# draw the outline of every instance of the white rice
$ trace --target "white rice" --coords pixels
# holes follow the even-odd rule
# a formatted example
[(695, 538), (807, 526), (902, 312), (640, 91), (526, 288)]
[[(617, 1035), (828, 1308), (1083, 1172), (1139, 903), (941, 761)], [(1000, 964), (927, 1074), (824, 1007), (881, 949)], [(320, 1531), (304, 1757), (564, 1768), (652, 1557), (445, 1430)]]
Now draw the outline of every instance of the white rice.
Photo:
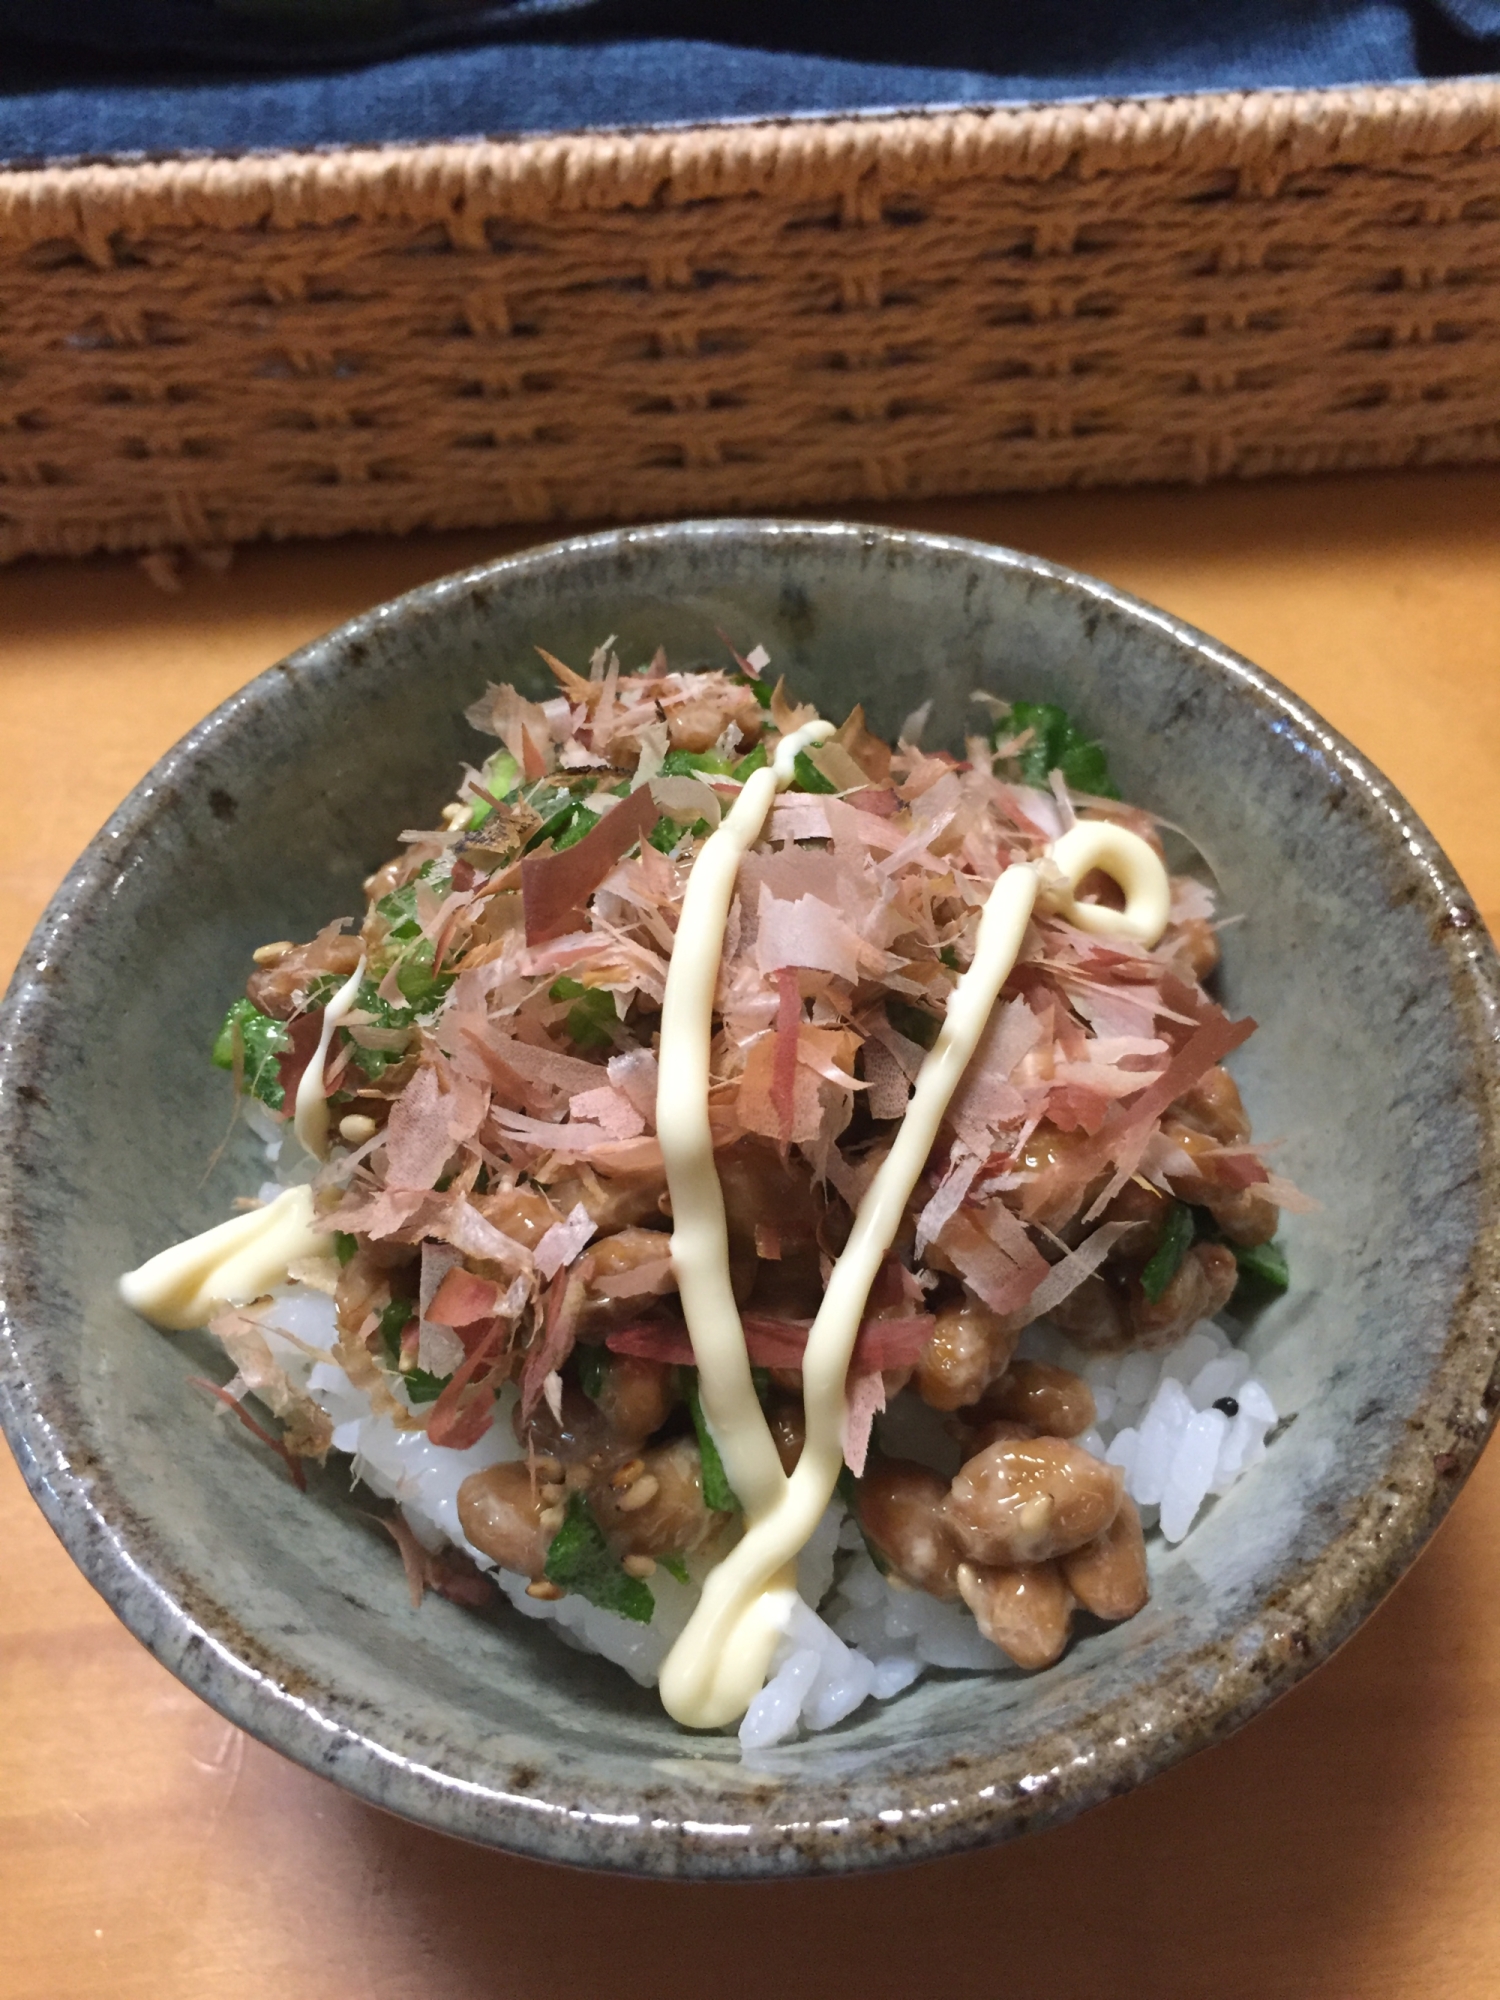
[[(489, 1432), (466, 1452), (443, 1448), (372, 1413), (367, 1399), (327, 1354), (337, 1341), (334, 1302), (319, 1292), (296, 1285), (282, 1288), (262, 1324), (276, 1360), (334, 1421), (334, 1448), (350, 1455), (352, 1478), (393, 1501), (426, 1549), (455, 1545), (488, 1573), (521, 1616), (551, 1623), (566, 1643), (609, 1659), (649, 1687), (697, 1601), (704, 1564), (690, 1560), (686, 1585), (659, 1566), (650, 1582), (657, 1610), (647, 1626), (601, 1609), (574, 1592), (552, 1601), (527, 1596), (527, 1578), (501, 1569), (464, 1539), (457, 1514), (457, 1489), (472, 1472), (524, 1456), (511, 1431), (508, 1386)], [(857, 1525), (836, 1500), (798, 1559), (798, 1594), (788, 1598), (786, 1628), (766, 1684), (751, 1704), (738, 1733), (746, 1755), (843, 1720), (870, 1699), (890, 1700), (931, 1668), (981, 1672), (1010, 1670), (1010, 1660), (982, 1635), (962, 1603), (942, 1602), (881, 1575), (866, 1550)], [(1205, 1322), (1167, 1352), (1091, 1358), (1041, 1322), (1022, 1335), (1019, 1353), (1069, 1368), (1087, 1379), (1096, 1400), (1096, 1425), (1075, 1441), (1124, 1471), (1126, 1488), (1165, 1543), (1181, 1542), (1211, 1496), (1221, 1495), (1265, 1455), (1267, 1433), (1278, 1419), (1270, 1394), (1221, 1328)], [(951, 1474), (960, 1455), (935, 1412), (906, 1396), (879, 1423), (882, 1448)], [(1227, 1397), (1238, 1406), (1234, 1415), (1212, 1407)]]

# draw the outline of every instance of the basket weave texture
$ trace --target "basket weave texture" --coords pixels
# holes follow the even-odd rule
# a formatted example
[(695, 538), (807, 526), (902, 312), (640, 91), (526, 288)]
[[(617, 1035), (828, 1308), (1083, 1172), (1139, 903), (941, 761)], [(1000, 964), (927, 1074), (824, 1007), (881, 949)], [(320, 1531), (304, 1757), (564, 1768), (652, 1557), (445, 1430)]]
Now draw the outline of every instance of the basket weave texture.
[(571, 517), (625, 517), (951, 493), (1500, 457), (1500, 85), (1478, 82), (1393, 89), (1247, 95), (160, 163), (60, 167), (0, 174), (0, 557)]

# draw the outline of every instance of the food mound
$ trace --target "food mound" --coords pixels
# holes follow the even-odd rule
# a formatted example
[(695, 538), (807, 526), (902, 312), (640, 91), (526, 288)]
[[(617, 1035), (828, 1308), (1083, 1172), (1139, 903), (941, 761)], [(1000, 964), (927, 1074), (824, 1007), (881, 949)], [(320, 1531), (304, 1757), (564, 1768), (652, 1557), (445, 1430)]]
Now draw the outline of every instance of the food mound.
[[(745, 1587), (744, 1606), (775, 1612), (750, 1697), (668, 1707), (702, 1727), (742, 1713), (741, 1741), (754, 1750), (898, 1692), (929, 1666), (1042, 1669), (1062, 1654), (1076, 1619), (1127, 1620), (1148, 1600), (1147, 1530), (1179, 1541), (1204, 1503), (1260, 1458), (1277, 1412), (1216, 1319), (1285, 1289), (1277, 1215), (1303, 1199), (1262, 1161), (1225, 1057), (1249, 1036), (1204, 990), (1219, 957), (1211, 888), (1167, 871), (1155, 820), (1118, 799), (1103, 752), (1057, 707), (991, 700), (963, 758), (922, 749), (917, 716), (892, 750), (855, 710), (835, 731), (792, 704), (759, 650), (727, 670), (623, 669), (606, 645), (583, 675), (544, 654), (560, 691), (541, 703), (491, 685), (468, 718), (500, 743), (439, 817), (367, 880), (363, 921), (264, 946), (214, 1048), (282, 1176), (244, 1216), (132, 1273), (124, 1295), (166, 1326), (207, 1319), (239, 1372), (221, 1397), (290, 1464), (349, 1452), (355, 1477), (385, 1497), (412, 1588), (480, 1604), (492, 1590), (649, 1683), (710, 1612), (705, 1579), (762, 1533), (756, 1522), (807, 1489), (814, 1514)], [(852, 1315), (822, 1404), (811, 1392), (829, 1289), (945, 1047), (950, 1002), (978, 956), (985, 911), (1016, 884), (1024, 894), (968, 1059), (955, 1068)], [(673, 1169), (667, 1114), (691, 1088), (662, 1007), (691, 949), (702, 982), (708, 1165)], [(718, 928), (681, 915), (695, 863), (756, 788), (757, 809)], [(732, 1296), (711, 1330), (692, 1310), (681, 1236), (686, 1203), (713, 1222)], [(825, 1491), (809, 1484), (815, 1444), (833, 1436)], [(1157, 877), (1161, 911), (1143, 930), (1131, 913)], [(192, 1269), (169, 1309), (152, 1273)], [(279, 1436), (242, 1408), (251, 1394), (280, 1422)], [(725, 1416), (740, 1380), (753, 1422)]]

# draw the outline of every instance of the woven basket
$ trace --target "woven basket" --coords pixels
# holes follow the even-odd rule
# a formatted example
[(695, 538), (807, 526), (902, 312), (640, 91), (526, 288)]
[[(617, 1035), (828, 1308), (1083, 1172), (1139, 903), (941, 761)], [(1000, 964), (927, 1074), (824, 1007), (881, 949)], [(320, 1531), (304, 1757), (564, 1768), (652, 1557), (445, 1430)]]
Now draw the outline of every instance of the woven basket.
[(223, 543), (257, 537), (776, 507), (927, 494), (1500, 458), (1500, 85), (1481, 82), (1393, 89), (1247, 95), (130, 165), (76, 166), (0, 174), (0, 556)]

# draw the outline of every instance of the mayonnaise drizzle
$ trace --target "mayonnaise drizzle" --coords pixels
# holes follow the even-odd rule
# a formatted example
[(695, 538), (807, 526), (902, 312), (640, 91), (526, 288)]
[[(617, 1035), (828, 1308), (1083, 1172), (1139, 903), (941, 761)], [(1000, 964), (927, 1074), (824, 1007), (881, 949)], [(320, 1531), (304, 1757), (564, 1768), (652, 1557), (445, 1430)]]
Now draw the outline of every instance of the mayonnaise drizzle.
[(701, 1400), (733, 1487), (753, 1517), (767, 1510), (785, 1489), (786, 1477), (759, 1406), (729, 1274), (725, 1211), (714, 1159), (708, 1107), (713, 1003), (725, 928), (741, 860), (761, 834), (776, 794), (791, 782), (796, 754), (833, 734), (833, 724), (816, 720), (783, 739), (771, 764), (750, 775), (721, 826), (703, 843), (686, 886), (666, 983), (661, 1021), (657, 1123), (673, 1212), (672, 1262), (698, 1365)]
[[(842, 1463), (846, 1377), (868, 1295), (960, 1081), (1019, 954), (1041, 884), (1036, 865), (1016, 863), (1001, 873), (982, 914), (973, 961), (954, 989), (938, 1040), (923, 1062), (903, 1123), (863, 1199), (809, 1335), (802, 1371), (807, 1442), (790, 1478), (782, 1470), (755, 1392), (730, 1276), (723, 1202), (713, 1161), (707, 1099), (714, 990), (737, 868), (764, 822), (775, 787), (788, 783), (796, 750), (832, 731), (813, 723), (779, 748), (769, 784), (749, 788), (768, 773), (756, 773), (718, 834), (705, 843), (689, 879), (667, 981), (659, 1058), (658, 1125), (673, 1208), (672, 1256), (709, 1423), (748, 1520), (744, 1537), (706, 1577), (697, 1607), (662, 1667), (659, 1688), (667, 1711), (687, 1726), (710, 1729), (736, 1720), (761, 1686), (785, 1626), (794, 1587), (793, 1561), (830, 1502)], [(1046, 899), (1076, 924), (1155, 944), (1166, 924), (1170, 892), (1165, 869), (1147, 841), (1111, 823), (1088, 822), (1062, 836), (1049, 856), (1066, 886)], [(1127, 898), (1122, 913), (1076, 904), (1076, 885), (1095, 867), (1115, 875)]]
[(325, 1088), (325, 1065), (334, 1030), (353, 1007), (364, 978), (366, 959), (363, 955), (349, 978), (331, 997), (325, 1006), (319, 1042), (315, 1053), (299, 1080), (296, 1096), (293, 1125), (297, 1138), (309, 1153), (320, 1159), (327, 1155), (330, 1119)]
[[(159, 1327), (173, 1331), (199, 1328), (225, 1306), (247, 1304), (287, 1279), (289, 1266), (301, 1259), (330, 1253), (330, 1236), (313, 1228), (313, 1191), (305, 1185), (288, 1188), (269, 1203), (168, 1248), (119, 1280), (118, 1290), (124, 1302)], [(367, 964), (362, 956), (356, 970), (326, 1003), (318, 1046), (297, 1085), (293, 1125), (298, 1140), (315, 1158), (327, 1157), (330, 1121), (325, 1084), (326, 1061), (334, 1030), (354, 1006)]]
[(329, 1235), (314, 1229), (313, 1191), (306, 1185), (288, 1188), (267, 1205), (238, 1216), (159, 1253), (118, 1281), (119, 1294), (126, 1304), (159, 1327), (177, 1332), (201, 1327), (225, 1306), (247, 1304), (287, 1278), (289, 1266), (303, 1258), (327, 1254), (331, 1247)]

